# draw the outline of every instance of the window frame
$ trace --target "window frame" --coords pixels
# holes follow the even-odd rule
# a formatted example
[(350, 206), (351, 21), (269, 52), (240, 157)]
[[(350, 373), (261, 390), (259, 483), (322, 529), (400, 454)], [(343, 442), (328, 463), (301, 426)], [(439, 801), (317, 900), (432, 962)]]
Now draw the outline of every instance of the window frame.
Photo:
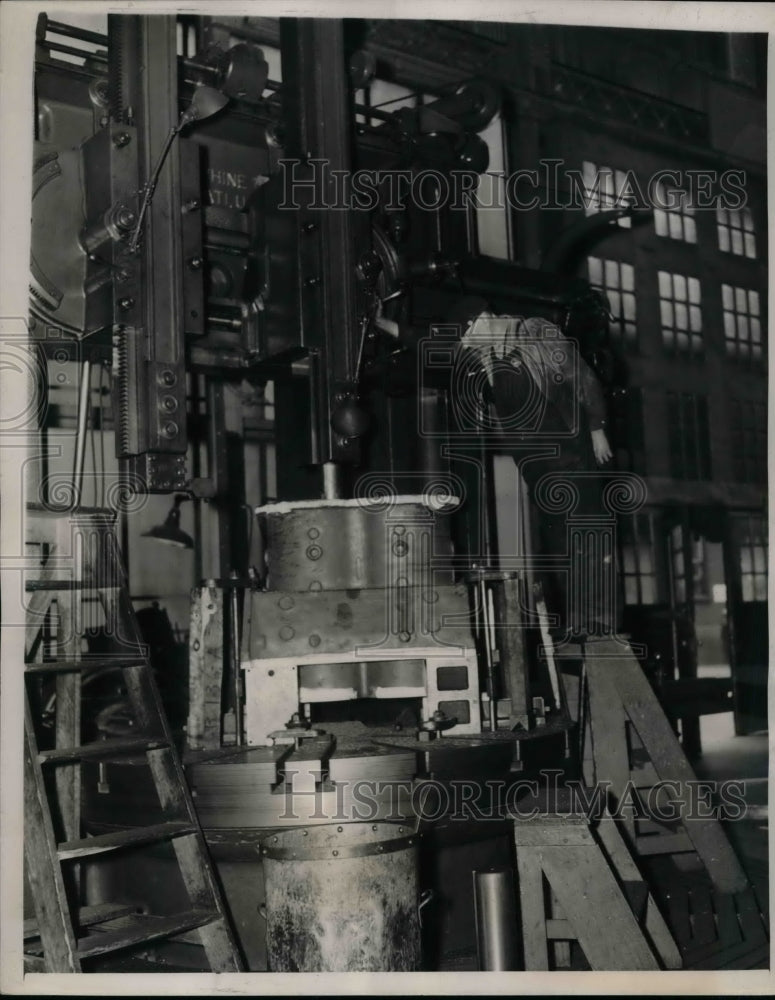
[(669, 430), (669, 449), (670, 475), (673, 480), (686, 482), (707, 482), (713, 478), (712, 454), (708, 410), (708, 398), (707, 394), (667, 390), (667, 407)]
[[(762, 321), (761, 294), (757, 289), (728, 284), (724, 281), (721, 285), (721, 308), (724, 333), (725, 355), (732, 360), (758, 364), (764, 363), (766, 352), (766, 341)], [(730, 336), (730, 324), (734, 329), (734, 335)], [(746, 332), (741, 336), (741, 330)]]
[[(716, 209), (716, 220), (717, 240), (719, 252), (725, 253), (751, 260), (758, 259), (756, 232), (751, 209), (747, 206), (737, 209), (728, 209), (717, 202)], [(735, 237), (739, 233), (739, 249), (735, 249)], [(736, 219), (739, 224), (732, 223)]]
[[(736, 513), (732, 516), (733, 532), (735, 542), (737, 567), (739, 573), (740, 599), (742, 603), (751, 603), (766, 602), (768, 598), (768, 531), (766, 517), (753, 512)], [(750, 569), (745, 567), (744, 554), (748, 554)], [(757, 588), (757, 580), (761, 584)]]
[[(678, 204), (668, 208), (659, 207), (655, 204), (653, 210), (655, 233), (657, 237), (671, 239), (693, 245), (697, 245), (698, 239), (696, 221), (694, 214), (694, 208), (689, 202), (689, 192), (677, 187), (669, 187), (659, 180), (656, 186), (660, 194), (666, 196), (660, 199), (660, 204), (665, 204), (668, 198), (678, 197)], [(660, 232), (662, 222), (667, 230)]]
[(766, 402), (733, 398), (730, 401), (730, 419), (729, 423), (733, 446), (732, 450), (735, 481), (742, 483), (762, 484), (767, 482), (767, 407)]
[[(584, 186), (584, 211), (586, 216), (625, 206), (626, 202), (621, 199), (622, 183), (631, 171), (624, 170), (604, 164), (596, 164), (592, 161), (582, 160), (582, 178)], [(602, 186), (600, 182), (591, 188), (588, 181), (592, 172), (597, 180), (602, 177), (610, 178), (611, 184), (605, 184), (605, 191), (600, 190)], [(632, 228), (632, 220), (629, 216), (617, 219), (617, 225), (621, 228)]]
[[(619, 536), (620, 563), (624, 604), (626, 607), (653, 606), (664, 603), (664, 581), (660, 563), (661, 556), (658, 526), (659, 511), (654, 508), (619, 516), (617, 520)], [(650, 559), (650, 568), (644, 568), (642, 542), (647, 547)], [(635, 601), (627, 600), (633, 586), (638, 599)], [(644, 581), (650, 581), (651, 595), (645, 594)], [(651, 599), (643, 599), (650, 595)]]
[[(637, 297), (635, 289), (635, 268), (630, 262), (608, 258), (596, 257), (591, 255), (586, 258), (588, 279), (593, 287), (601, 291), (606, 297), (611, 307), (612, 324), (617, 329), (617, 342), (626, 349), (636, 351), (639, 346), (637, 314)], [(630, 269), (632, 282), (630, 288), (624, 288), (624, 268)], [(632, 318), (628, 319), (625, 314), (625, 297), (632, 300)], [(592, 260), (600, 265), (600, 281), (594, 281)], [(617, 284), (613, 286), (609, 281), (609, 275), (615, 268)], [(615, 308), (616, 299), (611, 296), (618, 297), (619, 309)]]
[[(657, 286), (663, 347), (668, 353), (689, 358), (700, 358), (704, 355), (705, 345), (702, 310), (702, 290), (699, 278), (692, 275), (658, 269), (657, 274)], [(665, 287), (669, 280), (670, 297), (665, 297)], [(679, 323), (680, 310), (685, 310), (685, 319)], [(683, 282), (685, 294), (677, 293)], [(669, 314), (670, 320), (665, 322)]]

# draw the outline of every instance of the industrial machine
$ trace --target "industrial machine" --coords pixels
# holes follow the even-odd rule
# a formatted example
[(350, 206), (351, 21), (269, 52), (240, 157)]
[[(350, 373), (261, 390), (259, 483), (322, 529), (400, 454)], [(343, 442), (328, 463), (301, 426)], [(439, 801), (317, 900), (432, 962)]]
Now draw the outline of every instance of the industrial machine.
[[(287, 951), (280, 939), (299, 914), (278, 918), (272, 882), (263, 891), (262, 865), (384, 855), (377, 895), (390, 910), (386, 884), (403, 873), (402, 927), (424, 891), (425, 960), (405, 937), (357, 968), (433, 968), (472, 935), (470, 900), (451, 885), (450, 870), (508, 863), (509, 840), (502, 823), (451, 822), (443, 804), (431, 807), (417, 792), (466, 780), (481, 810), (491, 781), (501, 781), (501, 795), (545, 766), (572, 776), (579, 767), (576, 731), (546, 645), (546, 619), (530, 568), (529, 516), (523, 496), (518, 509), (523, 552), (497, 552), (491, 465), (499, 443), (459, 401), (454, 346), (459, 332), (444, 324), (462, 294), (484, 294), (499, 311), (542, 316), (565, 327), (589, 288), (562, 270), (574, 244), (622, 213), (600, 213), (547, 259), (552, 270), (537, 271), (480, 256), (471, 237), (473, 207), (443, 197), (450, 185), (471, 192), (489, 163), (481, 132), (499, 109), (499, 90), (484, 79), (467, 79), (411, 108), (365, 107), (356, 98), (377, 70), (374, 55), (337, 20), (280, 19), (279, 29), (259, 18), (110, 15), (108, 36), (39, 19), (31, 295), (32, 335), (51, 358), (61, 351), (83, 362), (72, 505), (80, 503), (90, 364), (108, 365), (121, 479), (131, 492), (175, 494), (210, 503), (217, 512), (219, 576), (194, 590), (187, 684), (187, 727), (179, 733), (195, 802), (250, 969), (332, 968), (317, 945)], [(265, 542), (266, 565), (250, 568), (246, 558), (244, 471), (226, 434), (223, 389), (228, 382), (274, 387), (277, 497), (263, 497), (252, 517)], [(130, 761), (84, 768), (88, 825), (102, 833), (156, 807)], [(91, 865), (84, 884), (94, 901), (123, 892), (121, 866), (110, 860)], [(163, 852), (149, 862), (149, 892), (174, 897)], [(579, 325), (591, 363), (604, 361), (600, 322)], [(93, 45), (82, 67), (60, 63), (70, 37)], [(261, 44), (280, 46), (283, 81), (272, 80)], [(182, 942), (173, 957), (160, 949), (154, 962), (194, 963)], [(206, 468), (191, 459), (191, 444), (207, 444)], [(375, 823), (372, 841), (363, 841), (362, 821)], [(401, 836), (384, 830), (385, 822), (401, 823)], [(306, 830), (339, 823), (329, 834)], [(257, 910), (264, 907), (268, 945)], [(318, 913), (328, 891), (322, 879)]]

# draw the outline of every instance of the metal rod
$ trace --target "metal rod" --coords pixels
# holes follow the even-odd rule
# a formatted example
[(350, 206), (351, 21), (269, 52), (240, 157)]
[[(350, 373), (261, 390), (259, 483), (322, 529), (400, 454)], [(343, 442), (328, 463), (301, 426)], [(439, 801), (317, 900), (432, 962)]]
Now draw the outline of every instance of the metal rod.
[(481, 578), (477, 585), (480, 614), (480, 632), (483, 650), (485, 655), (486, 687), (488, 698), (488, 722), (490, 731), (494, 731), (497, 727), (497, 709), (495, 705), (493, 652), (490, 645), (490, 628), (488, 618), (489, 613), (488, 594), (485, 580)]
[[(231, 587), (230, 595), (231, 617), (231, 633), (230, 642), (235, 719), (235, 727), (236, 745), (241, 746), (243, 742), (242, 696), (242, 681), (240, 669), (240, 658), (239, 654), (240, 646), (239, 612), (238, 601), (238, 589), (236, 585)], [(238, 580), (238, 573), (233, 569), (230, 574), (230, 580), (234, 581)]]
[(341, 498), (341, 466), (333, 462), (327, 462), (322, 465), (323, 473), (323, 499), (329, 500)]
[(488, 673), (488, 683), (490, 690), (490, 698), (489, 715), (490, 731), (496, 731), (498, 727), (497, 720), (497, 706), (495, 676), (495, 654), (496, 650), (495, 635), (496, 620), (492, 587), (488, 588), (485, 582), (485, 592), (487, 601), (486, 620), (488, 655), (487, 665)]
[(107, 45), (109, 36), (79, 27), (75, 27), (58, 21), (48, 20), (46, 24), (46, 31), (63, 36), (77, 39), (103, 45)]
[(56, 52), (82, 57), (86, 60), (92, 60), (104, 63), (108, 63), (108, 56), (106, 52), (92, 51), (71, 46), (56, 42), (48, 41), (40, 43), (49, 53)]
[(74, 456), (73, 481), (75, 505), (80, 507), (82, 490), (86, 437), (90, 400), (91, 364), (88, 359), (83, 362), (80, 382), (77, 419), (77, 430)]
[(473, 887), (478, 963), (479, 971), (513, 971), (518, 968), (516, 903), (513, 872), (509, 869), (492, 869), (485, 871), (473, 871)]

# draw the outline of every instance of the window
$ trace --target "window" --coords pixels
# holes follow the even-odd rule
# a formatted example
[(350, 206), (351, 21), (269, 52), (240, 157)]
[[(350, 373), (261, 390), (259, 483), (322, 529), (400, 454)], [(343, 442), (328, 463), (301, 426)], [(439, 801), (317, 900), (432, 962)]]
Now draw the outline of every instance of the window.
[(383, 120), (381, 116), (369, 114), (369, 109), (373, 108), (380, 112), (390, 113), (405, 107), (414, 108), (423, 103), (412, 89), (390, 81), (374, 78), (367, 87), (355, 91), (355, 103), (361, 105), (365, 105), (367, 110), (363, 113), (356, 114), (356, 122), (374, 125), (379, 125)]
[(489, 168), (480, 178), (476, 194), (477, 249), (479, 253), (502, 259), (510, 259), (509, 214), (504, 190), (505, 186), (506, 167), (504, 135), (504, 124), (499, 113), (480, 134), (480, 138), (486, 143), (489, 151)]
[(195, 20), (181, 16), (178, 20), (176, 26), (176, 39), (177, 55), (187, 58), (192, 58), (196, 55), (197, 49), (197, 26)]
[(684, 604), (687, 599), (685, 561), (684, 556), (683, 533), (681, 525), (674, 525), (671, 529), (668, 538), (669, 557), (670, 561), (673, 599), (677, 604)]
[(763, 350), (760, 314), (760, 299), (757, 291), (722, 284), (722, 301), (726, 349), (728, 355), (743, 359), (761, 359)]
[(692, 600), (708, 600), (705, 541), (703, 537), (694, 535), (689, 536), (681, 524), (672, 526), (668, 538), (672, 580), (673, 598), (678, 605), (688, 602), (685, 555), (686, 555), (685, 537), (689, 537), (689, 554), (691, 559), (692, 585)]
[(731, 400), (731, 425), (735, 479), (739, 482), (754, 483), (767, 482), (767, 448), (766, 407), (764, 403), (739, 400)]
[(707, 562), (705, 537), (700, 536), (693, 536), (691, 540), (691, 552), (693, 587), (693, 601), (709, 601), (707, 577)]
[[(504, 122), (499, 114), (478, 134), (487, 146), (489, 154), (488, 170), (480, 176), (476, 192), (470, 197), (475, 208), (475, 237), (471, 237), (471, 252), (509, 260), (511, 242), (508, 203), (504, 193), (506, 170)], [(368, 87), (355, 91), (355, 103), (366, 107), (356, 113), (355, 119), (357, 124), (380, 125), (385, 115), (372, 115), (369, 109), (388, 114), (403, 108), (416, 108), (433, 102), (438, 98), (430, 94), (420, 94), (409, 88), (393, 82), (374, 78)]]
[(631, 515), (622, 515), (617, 521), (621, 542), (621, 559), (625, 604), (632, 605), (656, 604), (660, 600), (656, 559), (657, 547), (653, 512), (642, 511)]
[(663, 182), (659, 181), (654, 192), (654, 220), (656, 235), (697, 244), (697, 234), (693, 207), (689, 202), (689, 198), (687, 192), (674, 188), (667, 187)]
[(658, 276), (661, 321), (664, 346), (672, 351), (699, 353), (703, 350), (702, 317), (700, 305), (700, 285), (698, 279), (660, 270)]
[[(264, 58), (268, 66), (268, 79), (277, 82), (282, 82), (282, 67), (281, 52), (279, 48), (262, 43), (261, 48)], [(265, 97), (272, 92), (270, 89), (265, 89), (263, 96)]]
[(756, 259), (756, 245), (752, 214), (749, 208), (734, 210), (717, 206), (716, 212), (719, 249), (723, 252), (729, 252), (752, 259)]
[(711, 478), (711, 460), (707, 397), (703, 395), (685, 393), (667, 392), (670, 472), (672, 478), (680, 480), (707, 480)]
[[(54, 26), (55, 22), (46, 25), (46, 40), (50, 47), (50, 55), (57, 60), (79, 66), (87, 65), (92, 55), (98, 52), (106, 53), (108, 26), (107, 13), (95, 14), (88, 11), (81, 12), (63, 11), (62, 22), (66, 23), (69, 29), (75, 29), (75, 33), (67, 29), (61, 30)], [(90, 32), (105, 35), (104, 44), (97, 43), (86, 38), (79, 37), (79, 32)]]
[(627, 388), (619, 387), (612, 391), (609, 400), (609, 411), (611, 418), (611, 444), (615, 451), (618, 468), (646, 475), (643, 412), (643, 394), (641, 388), (629, 385)]
[[(589, 161), (583, 161), (582, 172), (585, 191), (585, 214), (590, 215), (603, 211), (626, 206), (632, 200), (627, 196), (629, 187), (627, 173), (607, 166), (599, 166)], [(626, 217), (618, 220), (618, 225), (623, 228), (631, 228), (632, 218)]]
[(768, 548), (767, 530), (765, 520), (761, 516), (744, 514), (732, 518), (738, 549), (741, 580), (742, 598), (743, 602), (767, 601), (767, 570)]
[(588, 275), (590, 283), (605, 294), (609, 302), (613, 319), (612, 328), (618, 335), (621, 344), (632, 347), (636, 345), (637, 339), (636, 314), (636, 301), (634, 287), (634, 267), (624, 262), (587, 257)]

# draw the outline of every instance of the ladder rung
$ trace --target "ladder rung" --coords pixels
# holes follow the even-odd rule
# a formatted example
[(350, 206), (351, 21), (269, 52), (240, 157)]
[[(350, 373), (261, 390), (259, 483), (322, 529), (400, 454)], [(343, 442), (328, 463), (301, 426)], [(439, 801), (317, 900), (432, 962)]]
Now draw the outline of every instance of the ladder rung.
[[(239, 971), (243, 967), (186, 782), (136, 616), (115, 538), (115, 517), (89, 517), (77, 510), (59, 525), (46, 564), (29, 570), (22, 586), (30, 592), (25, 663), (17, 666), (27, 675), (50, 675), (64, 683), (56, 716), (57, 740), (39, 745), (31, 703), (36, 680), (25, 683), (25, 863), (40, 925), (25, 926), (25, 968), (29, 971), (80, 970), (82, 961), (120, 952), (187, 935), (202, 945), (212, 971)], [(66, 863), (114, 852), (156, 844), (173, 846), (178, 872), (188, 898), (182, 913), (147, 914), (143, 903), (105, 903), (88, 910), (69, 906)], [(160, 823), (146, 818), (145, 825), (127, 829), (111, 828), (92, 837), (81, 837), (80, 763), (90, 761), (121, 762), (145, 764), (162, 804), (167, 804)], [(86, 670), (92, 676), (117, 676), (123, 680), (134, 715), (135, 726), (119, 738), (83, 740), (79, 719), (83, 694), (79, 680)], [(114, 617), (126, 637), (90, 654), (65, 642), (56, 630), (57, 648), (46, 651), (43, 610), (60, 604), (58, 620), (100, 601), (111, 624)], [(45, 765), (65, 765), (56, 772), (56, 790), (43, 769)], [(52, 812), (65, 823), (57, 845)], [(75, 543), (82, 537), (82, 559)], [(134, 890), (143, 894), (142, 877)], [(84, 640), (83, 629), (76, 628), (77, 638)], [(71, 551), (76, 559), (59, 559)]]
[(570, 921), (565, 919), (550, 919), (546, 919), (546, 937), (550, 940), (573, 940), (577, 938)]
[(151, 740), (146, 737), (135, 737), (133, 738), (105, 740), (77, 747), (57, 748), (41, 752), (37, 755), (41, 763), (73, 763), (83, 760), (106, 758), (139, 752), (143, 752), (168, 747), (169, 743), (162, 739)]
[(102, 658), (87, 658), (79, 660), (54, 660), (47, 662), (26, 664), (25, 672), (29, 674), (46, 673), (71, 673), (83, 671), (89, 669), (104, 669), (114, 667), (122, 669), (147, 665), (147, 661), (141, 658), (131, 659), (122, 659), (118, 657), (106, 657)]
[(162, 823), (126, 830), (122, 830), (100, 835), (62, 843), (57, 846), (57, 854), (61, 861), (108, 852), (126, 847), (138, 846), (171, 839), (175, 837), (196, 832), (196, 828), (189, 823), (180, 821), (170, 821)]
[[(81, 907), (78, 911), (77, 926), (83, 928), (95, 925), (105, 921), (133, 914), (137, 912), (137, 906), (133, 904), (104, 903)], [(27, 940), (39, 937), (39, 928), (36, 918), (31, 918), (24, 921), (23, 928), (23, 938)]]
[(222, 918), (218, 911), (210, 910), (192, 909), (183, 913), (160, 917), (139, 915), (132, 919), (128, 926), (116, 931), (100, 931), (92, 936), (80, 940), (78, 944), (78, 957), (83, 959), (105, 954), (135, 945), (170, 936), (210, 923)]
[(637, 853), (642, 856), (651, 856), (664, 854), (683, 853), (694, 851), (694, 846), (687, 834), (678, 833), (665, 835), (655, 835), (635, 838), (635, 842)]

